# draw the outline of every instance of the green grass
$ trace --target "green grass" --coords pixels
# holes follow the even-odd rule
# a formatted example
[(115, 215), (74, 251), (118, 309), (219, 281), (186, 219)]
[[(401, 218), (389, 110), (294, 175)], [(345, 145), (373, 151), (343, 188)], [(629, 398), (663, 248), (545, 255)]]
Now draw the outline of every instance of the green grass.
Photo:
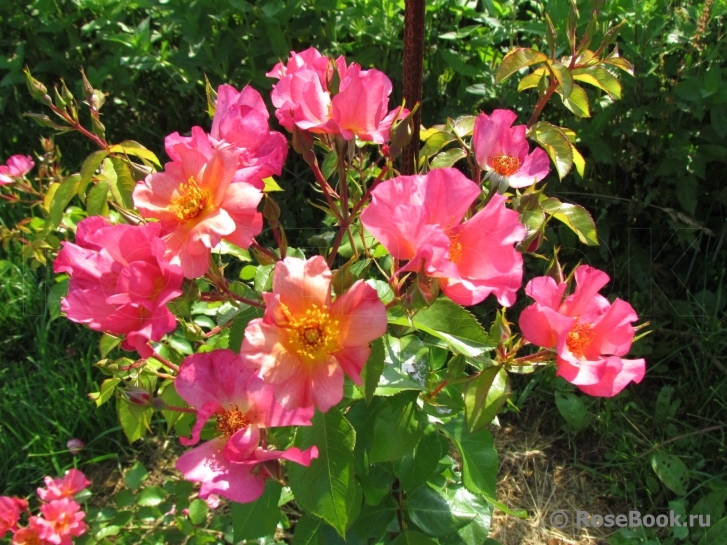
[[(87, 330), (62, 318), (50, 321), (46, 308), (45, 283), (52, 273), (48, 270), (33, 271), (20, 265), (18, 256), (10, 255), (8, 260), (0, 260), (0, 377), (0, 494), (28, 494), (41, 482), (44, 475), (61, 475), (65, 469), (116, 456), (126, 446), (119, 431), (112, 403), (97, 409), (86, 394), (97, 389), (99, 374), (91, 365), (97, 360), (97, 333)], [(82, 440), (87, 446), (78, 457), (71, 456), (65, 442), (74, 437)]]

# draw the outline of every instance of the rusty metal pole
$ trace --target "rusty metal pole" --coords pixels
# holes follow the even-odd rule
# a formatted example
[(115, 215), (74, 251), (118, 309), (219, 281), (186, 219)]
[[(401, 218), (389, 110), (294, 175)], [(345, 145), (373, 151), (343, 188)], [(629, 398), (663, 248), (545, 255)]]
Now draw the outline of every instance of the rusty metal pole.
[[(413, 108), (416, 103), (421, 103), (422, 95), (425, 15), (425, 0), (405, 0), (404, 44), (403, 67), (403, 96), (409, 109)], [(421, 107), (416, 113), (413, 120), (414, 125), (411, 141), (403, 150), (401, 164), (401, 173), (405, 175), (415, 174), (418, 157), (421, 111)]]

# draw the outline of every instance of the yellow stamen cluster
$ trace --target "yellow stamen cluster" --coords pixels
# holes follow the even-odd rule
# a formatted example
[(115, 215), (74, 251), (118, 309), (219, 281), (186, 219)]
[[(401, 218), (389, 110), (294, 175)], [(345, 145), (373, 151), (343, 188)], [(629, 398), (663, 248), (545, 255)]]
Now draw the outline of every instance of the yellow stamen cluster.
[(207, 204), (209, 195), (200, 188), (193, 176), (187, 181), (179, 185), (179, 196), (173, 199), (171, 207), (179, 220), (184, 221), (188, 221), (199, 216)]
[(217, 433), (226, 437), (230, 438), (233, 434), (249, 425), (249, 421), (244, 413), (234, 404), (230, 409), (221, 414), (217, 414), (217, 425), (216, 429)]
[(492, 167), (497, 173), (503, 176), (509, 176), (515, 173), (521, 168), (521, 160), (516, 156), (501, 154), (498, 155), (491, 157), (490, 160)]
[(460, 233), (454, 235), (450, 235), (450, 252), (449, 250), (450, 257), (450, 261), (457, 263), (461, 257), (462, 251), (462, 244), (458, 240)]
[(313, 304), (302, 317), (294, 317), (287, 308), (283, 306), (283, 311), (288, 321), (289, 340), (292, 348), (298, 355), (310, 360), (318, 359), (321, 355), (335, 352), (337, 348), (337, 338), (338, 332), (337, 327), (340, 321), (331, 319), (327, 308)]
[(570, 331), (566, 340), (566, 344), (569, 350), (575, 355), (579, 357), (583, 355), (583, 350), (592, 342), (594, 335), (590, 324), (581, 324), (577, 322), (576, 323), (572, 330)]

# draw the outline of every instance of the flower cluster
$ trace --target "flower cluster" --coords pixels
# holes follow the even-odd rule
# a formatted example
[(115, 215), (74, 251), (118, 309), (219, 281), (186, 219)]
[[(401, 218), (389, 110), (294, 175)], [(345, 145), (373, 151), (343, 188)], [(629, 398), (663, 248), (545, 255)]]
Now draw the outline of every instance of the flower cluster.
[(388, 113), (388, 103), (392, 88), (391, 80), (382, 72), (376, 69), (364, 70), (355, 62), (347, 65), (343, 55), (334, 60), (321, 55), (314, 47), (299, 53), (292, 52), (286, 63), (277, 63), (266, 76), (280, 80), (273, 87), (271, 96), (279, 123), (292, 133), (294, 127), (314, 133), (340, 135), (348, 141), (356, 137), (362, 140), (382, 144), (389, 141), (389, 130), (395, 119), (404, 117), (408, 111), (397, 108)]
[(75, 469), (71, 469), (61, 478), (45, 477), (45, 488), (38, 488), (37, 493), (41, 502), (39, 515), (29, 515), (27, 526), (22, 527), (18, 524), (23, 513), (28, 511), (28, 501), (18, 498), (4, 496), (0, 498), (0, 537), (4, 536), (9, 530), (12, 534), (12, 545), (71, 545), (73, 537), (77, 537), (85, 533), (86, 525), (84, 521), (85, 515), (80, 506), (72, 497), (87, 488), (90, 484), (83, 473)]
[(32, 170), (35, 164), (30, 156), (18, 155), (13, 155), (8, 159), (4, 165), (0, 165), (0, 186), (12, 183), (14, 182), (16, 178), (20, 178), (24, 176)]

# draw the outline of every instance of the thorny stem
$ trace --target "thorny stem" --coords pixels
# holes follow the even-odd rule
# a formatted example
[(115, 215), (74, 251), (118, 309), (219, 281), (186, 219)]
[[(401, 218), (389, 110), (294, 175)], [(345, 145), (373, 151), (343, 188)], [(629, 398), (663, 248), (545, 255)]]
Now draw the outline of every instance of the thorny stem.
[(264, 303), (239, 296), (225, 289), (225, 293), (224, 294), (212, 292), (201, 292), (200, 294), (201, 300), (208, 301), (223, 301), (231, 298), (237, 301), (263, 309), (267, 307)]
[(312, 160), (309, 164), (313, 172), (316, 179), (321, 187), (327, 202), (332, 212), (339, 221), (342, 221), (342, 217), (337, 207), (333, 201), (333, 196), (340, 198), (332, 189), (329, 185), (320, 169), (316, 160)]

